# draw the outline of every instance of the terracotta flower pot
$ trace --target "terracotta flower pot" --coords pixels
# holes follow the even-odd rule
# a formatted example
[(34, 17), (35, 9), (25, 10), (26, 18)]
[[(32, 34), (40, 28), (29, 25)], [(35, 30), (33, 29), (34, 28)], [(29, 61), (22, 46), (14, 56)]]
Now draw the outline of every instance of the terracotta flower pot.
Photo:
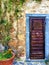
[(15, 55), (16, 54), (12, 53), (14, 55), (10, 58), (5, 60), (0, 60), (0, 65), (13, 65), (13, 62)]

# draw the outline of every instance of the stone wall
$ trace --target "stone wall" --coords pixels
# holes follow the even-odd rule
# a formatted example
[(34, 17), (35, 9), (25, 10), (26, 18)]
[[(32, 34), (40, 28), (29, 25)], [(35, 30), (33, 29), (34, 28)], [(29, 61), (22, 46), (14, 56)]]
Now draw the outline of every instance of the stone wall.
[[(40, 3), (38, 3), (32, 0), (27, 0), (23, 7), (22, 8), (23, 11), (22, 12), (23, 17), (21, 17), (17, 22), (16, 20), (14, 16), (13, 17), (14, 13), (13, 15), (14, 11), (12, 10), (10, 13), (6, 12), (6, 20), (7, 18), (9, 22), (10, 18), (12, 21), (11, 22), (13, 23), (13, 27), (10, 33), (11, 37), (12, 38), (14, 39), (12, 40), (10, 40), (9, 45), (9, 46), (13, 48), (14, 46), (14, 49), (17, 49), (15, 50), (19, 49), (23, 49), (22, 56), (26, 57), (25, 56), (26, 54), (25, 50), (26, 52), (26, 14), (30, 14), (28, 13), (33, 14), (49, 14), (49, 0), (42, 0), (42, 2)], [(4, 6), (2, 1), (2, 8), (4, 12)]]
[(41, 3), (37, 3), (34, 1), (30, 1), (32, 0), (28, 1), (25, 3), (25, 6), (23, 6), (23, 14), (22, 12), (23, 16), (18, 22), (18, 33), (19, 43), (20, 47), (22, 45), (24, 48), (25, 50), (26, 38), (26, 14), (49, 14), (49, 1), (45, 0), (41, 0), (43, 1)]
[(31, 1), (28, 0), (24, 5), (22, 9), (23, 9), (22, 15), (24, 16), (18, 20), (18, 47), (23, 47), (24, 49), (24, 53), (23, 51), (24, 54), (24, 58), (26, 54), (25, 50), (26, 52), (26, 14), (49, 14), (49, 1), (47, 0), (42, 0), (42, 2), (40, 3), (38, 3), (34, 1), (30, 0)]

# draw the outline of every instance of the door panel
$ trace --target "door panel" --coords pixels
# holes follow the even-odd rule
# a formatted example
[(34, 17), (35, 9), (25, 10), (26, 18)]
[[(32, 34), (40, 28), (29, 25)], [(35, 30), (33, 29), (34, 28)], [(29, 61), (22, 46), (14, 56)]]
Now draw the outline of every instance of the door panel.
[(33, 17), (35, 18), (31, 17), (30, 18), (30, 59), (44, 59), (45, 57), (45, 18), (38, 18), (40, 17), (37, 18)]

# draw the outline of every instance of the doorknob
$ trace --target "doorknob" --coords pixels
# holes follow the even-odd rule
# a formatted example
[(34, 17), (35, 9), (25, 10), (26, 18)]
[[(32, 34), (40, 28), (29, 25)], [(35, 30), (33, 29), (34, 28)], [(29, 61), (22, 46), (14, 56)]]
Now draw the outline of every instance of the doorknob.
[(35, 33), (38, 38), (40, 36), (39, 32), (37, 32)]

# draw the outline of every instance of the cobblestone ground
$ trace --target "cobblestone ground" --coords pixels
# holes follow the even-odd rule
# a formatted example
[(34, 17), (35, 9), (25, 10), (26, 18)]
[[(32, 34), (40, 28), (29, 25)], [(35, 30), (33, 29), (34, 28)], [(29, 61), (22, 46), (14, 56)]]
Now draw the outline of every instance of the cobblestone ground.
[[(46, 65), (45, 62), (14, 62), (13, 65)], [(48, 64), (47, 63), (47, 65), (48, 65)]]

